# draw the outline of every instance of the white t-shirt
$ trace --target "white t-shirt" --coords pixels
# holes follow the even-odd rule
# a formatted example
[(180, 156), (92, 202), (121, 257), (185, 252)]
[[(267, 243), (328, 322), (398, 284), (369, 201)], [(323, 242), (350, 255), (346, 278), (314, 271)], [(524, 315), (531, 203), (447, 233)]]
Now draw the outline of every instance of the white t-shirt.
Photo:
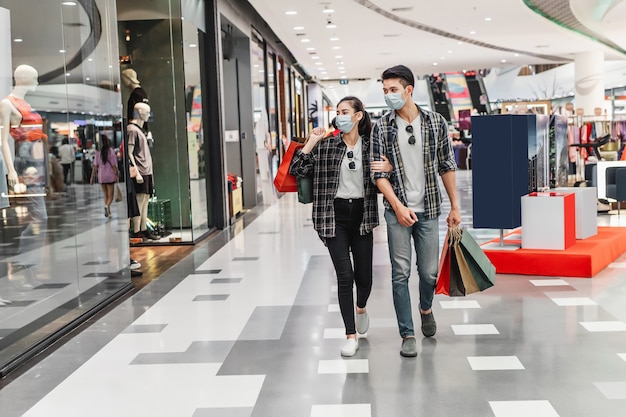
[[(353, 149), (348, 148), (341, 164), (339, 182), (336, 198), (342, 198), (346, 199), (353, 198), (363, 198), (365, 193), (363, 181), (362, 141), (360, 135)], [(353, 163), (354, 169), (350, 169), (350, 163)], [(348, 157), (350, 151), (352, 154), (353, 158)]]
[(75, 153), (74, 149), (71, 145), (67, 144), (64, 144), (59, 147), (60, 164), (69, 164), (74, 162), (75, 160)]
[(398, 128), (398, 141), (400, 153), (404, 169), (404, 187), (407, 199), (408, 208), (415, 212), (424, 212), (425, 185), (424, 162), (424, 145), (421, 133), (421, 120), (419, 116), (410, 123), (413, 128), (413, 135), (415, 138), (415, 143), (411, 146), (409, 139), (411, 135), (406, 129), (409, 123), (398, 116), (395, 118)]

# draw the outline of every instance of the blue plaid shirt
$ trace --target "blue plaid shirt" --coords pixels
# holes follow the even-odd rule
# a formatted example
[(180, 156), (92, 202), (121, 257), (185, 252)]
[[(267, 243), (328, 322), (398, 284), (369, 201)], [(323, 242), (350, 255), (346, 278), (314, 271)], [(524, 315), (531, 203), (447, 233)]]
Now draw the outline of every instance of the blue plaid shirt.
[[(341, 163), (347, 151), (347, 147), (340, 134), (334, 137), (327, 138), (319, 142), (309, 154), (304, 154), (300, 149), (296, 151), (290, 165), (289, 171), (292, 175), (301, 177), (313, 175), (313, 198), (312, 219), (315, 229), (322, 240), (335, 237), (335, 224), (334, 201), (339, 185)], [(364, 186), (364, 212), (359, 231), (361, 235), (369, 233), (378, 225), (377, 188), (370, 180), (370, 138), (362, 137), (363, 182)]]
[[(418, 106), (419, 116), (421, 120), (421, 133), (423, 140), (423, 146), (425, 185), (424, 216), (429, 219), (438, 217), (441, 213), (441, 196), (436, 175), (440, 175), (457, 169), (453, 150), (448, 132), (447, 123), (444, 117), (438, 113), (423, 109)], [(381, 117), (375, 125), (372, 134), (372, 160), (381, 160), (380, 155), (385, 155), (393, 166), (395, 170), (385, 173), (372, 172), (371, 176), (374, 183), (380, 178), (387, 178), (390, 182), (396, 195), (403, 205), (407, 206), (407, 199), (404, 186), (405, 173), (397, 140), (398, 127), (396, 121), (396, 112), (392, 110)], [(385, 197), (384, 204), (386, 209), (393, 210)]]

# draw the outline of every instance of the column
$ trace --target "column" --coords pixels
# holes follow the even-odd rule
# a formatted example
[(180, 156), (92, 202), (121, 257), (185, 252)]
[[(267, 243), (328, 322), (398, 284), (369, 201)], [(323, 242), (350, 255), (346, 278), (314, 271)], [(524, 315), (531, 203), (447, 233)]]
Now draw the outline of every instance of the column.
[(583, 114), (588, 115), (593, 115), (596, 108), (604, 109), (605, 94), (604, 91), (604, 56), (602, 50), (596, 50), (579, 53), (575, 55), (575, 104), (577, 109), (583, 109)]

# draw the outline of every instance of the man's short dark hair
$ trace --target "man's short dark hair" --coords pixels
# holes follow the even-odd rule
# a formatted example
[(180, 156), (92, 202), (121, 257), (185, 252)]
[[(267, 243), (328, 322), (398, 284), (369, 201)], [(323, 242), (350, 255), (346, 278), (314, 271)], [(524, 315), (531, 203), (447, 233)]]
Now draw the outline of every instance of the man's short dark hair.
[(382, 80), (393, 79), (399, 79), (404, 88), (409, 85), (414, 86), (414, 76), (411, 70), (407, 67), (403, 65), (397, 65), (392, 67), (385, 70), (382, 74)]

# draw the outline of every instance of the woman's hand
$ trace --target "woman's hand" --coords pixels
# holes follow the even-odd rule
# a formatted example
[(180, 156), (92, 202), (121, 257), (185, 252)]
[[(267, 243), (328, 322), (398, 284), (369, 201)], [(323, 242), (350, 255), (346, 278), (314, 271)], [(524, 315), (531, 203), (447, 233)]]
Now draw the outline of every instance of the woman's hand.
[(393, 167), (391, 163), (389, 162), (388, 158), (383, 155), (381, 155), (382, 161), (372, 161), (371, 164), (371, 170), (374, 172), (389, 172), (393, 171)]
[(321, 127), (317, 127), (313, 129), (309, 135), (308, 141), (314, 141), (312, 142), (316, 143), (323, 139), (325, 135), (326, 131), (325, 128)]
[(136, 177), (135, 178), (135, 179), (138, 184), (142, 184), (144, 181), (143, 177), (138, 173)]

